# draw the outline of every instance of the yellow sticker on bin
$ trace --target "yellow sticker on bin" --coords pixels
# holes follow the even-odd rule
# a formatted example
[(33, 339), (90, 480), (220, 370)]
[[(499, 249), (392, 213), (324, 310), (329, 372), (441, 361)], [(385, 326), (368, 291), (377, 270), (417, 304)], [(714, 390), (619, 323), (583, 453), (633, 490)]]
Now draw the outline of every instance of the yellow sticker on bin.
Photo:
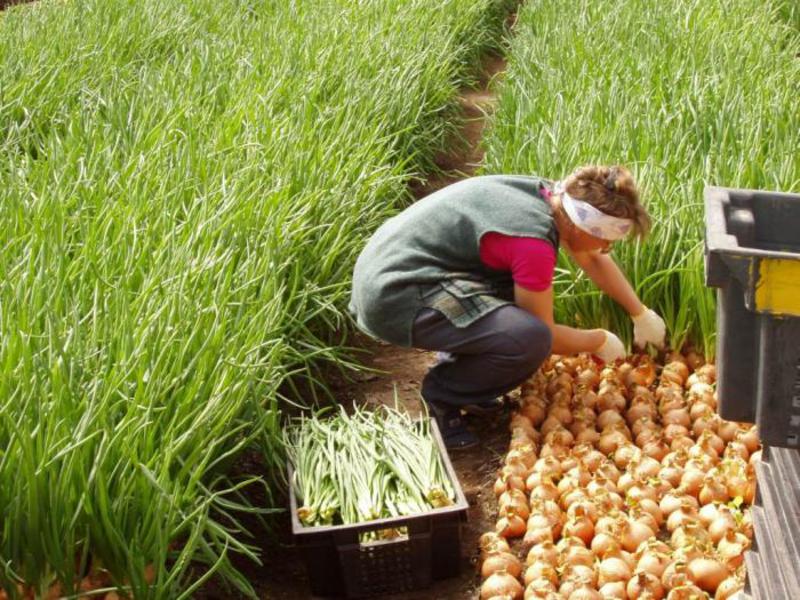
[(759, 273), (755, 289), (755, 307), (758, 312), (766, 312), (778, 315), (800, 317), (800, 260), (770, 259), (762, 259), (759, 264)]

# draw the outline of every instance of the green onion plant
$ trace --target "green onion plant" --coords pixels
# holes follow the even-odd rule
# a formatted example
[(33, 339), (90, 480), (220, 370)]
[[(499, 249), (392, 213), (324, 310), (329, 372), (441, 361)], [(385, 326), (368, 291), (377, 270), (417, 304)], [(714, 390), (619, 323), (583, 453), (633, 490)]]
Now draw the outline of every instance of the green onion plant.
[[(796, 3), (737, 0), (698, 2), (691, 0), (597, 0), (566, 3), (553, 0), (530, 0), (521, 8), (510, 47), (508, 71), (500, 86), (498, 108), (487, 131), (485, 173), (533, 173), (559, 180), (582, 164), (625, 164), (633, 171), (655, 226), (645, 243), (618, 244), (613, 253), (646, 304), (665, 316), (672, 346), (679, 349), (687, 340), (713, 356), (715, 335), (714, 298), (703, 279), (703, 187), (709, 185), (791, 191), (800, 190), (800, 113), (796, 87), (800, 77), (800, 35), (789, 23), (798, 13), (788, 8)], [(557, 320), (582, 326), (611, 328), (630, 342), (632, 330), (628, 317), (572, 265), (561, 257), (555, 277)]]
[[(232, 552), (258, 558), (240, 515), (275, 508), (249, 505), (242, 486), (274, 486), (283, 468), (281, 425), (293, 381), (306, 377), (310, 394), (290, 400), (307, 406), (323, 388), (318, 371), (320, 364), (355, 365), (345, 346), (350, 322), (344, 311), (352, 265), (368, 234), (409, 199), (407, 182), (433, 166), (433, 157), (453, 128), (458, 87), (471, 83), (474, 58), (497, 44), (510, 4), (508, 0), (399, 0), (395, 2), (262, 0), (42, 0), (0, 12), (0, 568), (0, 587), (15, 595), (18, 584), (43, 597), (57, 583), (65, 595), (74, 594), (86, 570), (106, 572), (120, 590), (137, 598), (190, 598), (200, 584), (192, 564), (204, 564), (204, 578), (218, 574), (243, 593), (254, 596), (252, 586), (231, 565)], [(239, 453), (255, 443), (262, 447), (268, 471), (235, 480), (227, 474)]]

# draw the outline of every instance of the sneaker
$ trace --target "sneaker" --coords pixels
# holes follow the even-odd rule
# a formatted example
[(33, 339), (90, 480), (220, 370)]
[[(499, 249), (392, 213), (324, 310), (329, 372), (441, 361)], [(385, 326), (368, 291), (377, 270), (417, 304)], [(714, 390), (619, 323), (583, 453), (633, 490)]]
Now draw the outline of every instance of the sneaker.
[(495, 416), (503, 413), (508, 406), (505, 402), (505, 397), (501, 397), (479, 403), (476, 403), (462, 406), (461, 408), (466, 414), (484, 417)]
[(467, 429), (465, 421), (459, 408), (448, 405), (432, 402), (426, 402), (431, 414), (435, 419), (445, 445), (448, 450), (457, 450), (464, 449), (475, 446), (478, 442), (478, 438), (471, 432)]

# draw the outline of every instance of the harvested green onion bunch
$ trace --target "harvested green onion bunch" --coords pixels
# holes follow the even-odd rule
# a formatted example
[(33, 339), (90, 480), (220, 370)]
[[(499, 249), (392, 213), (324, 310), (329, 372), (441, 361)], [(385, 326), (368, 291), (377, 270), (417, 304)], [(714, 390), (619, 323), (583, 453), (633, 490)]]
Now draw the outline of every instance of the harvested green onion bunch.
[[(320, 418), (325, 410), (310, 418), (302, 418), (286, 430), (285, 436), (288, 453), (294, 469), (291, 483), (301, 505), (297, 511), (299, 520), (306, 526), (360, 523), (377, 519), (422, 513), (431, 509), (453, 504), (455, 496), (438, 448), (431, 434), (429, 419), (416, 420), (396, 409), (381, 406), (373, 412), (356, 408), (349, 416), (342, 407), (336, 417)], [(398, 535), (399, 530), (384, 535)]]

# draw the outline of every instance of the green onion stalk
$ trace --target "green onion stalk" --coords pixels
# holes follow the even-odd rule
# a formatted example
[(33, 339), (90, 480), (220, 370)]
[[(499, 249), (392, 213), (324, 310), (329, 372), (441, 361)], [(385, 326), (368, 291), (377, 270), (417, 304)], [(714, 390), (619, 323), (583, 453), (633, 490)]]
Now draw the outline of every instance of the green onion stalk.
[[(286, 429), (285, 442), (293, 469), (292, 485), (300, 504), (296, 514), (302, 524), (308, 526), (363, 523), (378, 519), (418, 514), (453, 504), (455, 499), (454, 487), (447, 474), (441, 454), (432, 436), (427, 415), (417, 421), (396, 408), (381, 406), (372, 412), (354, 406), (350, 414), (341, 407), (335, 416), (327, 418), (325, 409), (310, 417), (302, 417)], [(396, 528), (370, 535), (370, 539), (392, 537), (402, 533)]]

